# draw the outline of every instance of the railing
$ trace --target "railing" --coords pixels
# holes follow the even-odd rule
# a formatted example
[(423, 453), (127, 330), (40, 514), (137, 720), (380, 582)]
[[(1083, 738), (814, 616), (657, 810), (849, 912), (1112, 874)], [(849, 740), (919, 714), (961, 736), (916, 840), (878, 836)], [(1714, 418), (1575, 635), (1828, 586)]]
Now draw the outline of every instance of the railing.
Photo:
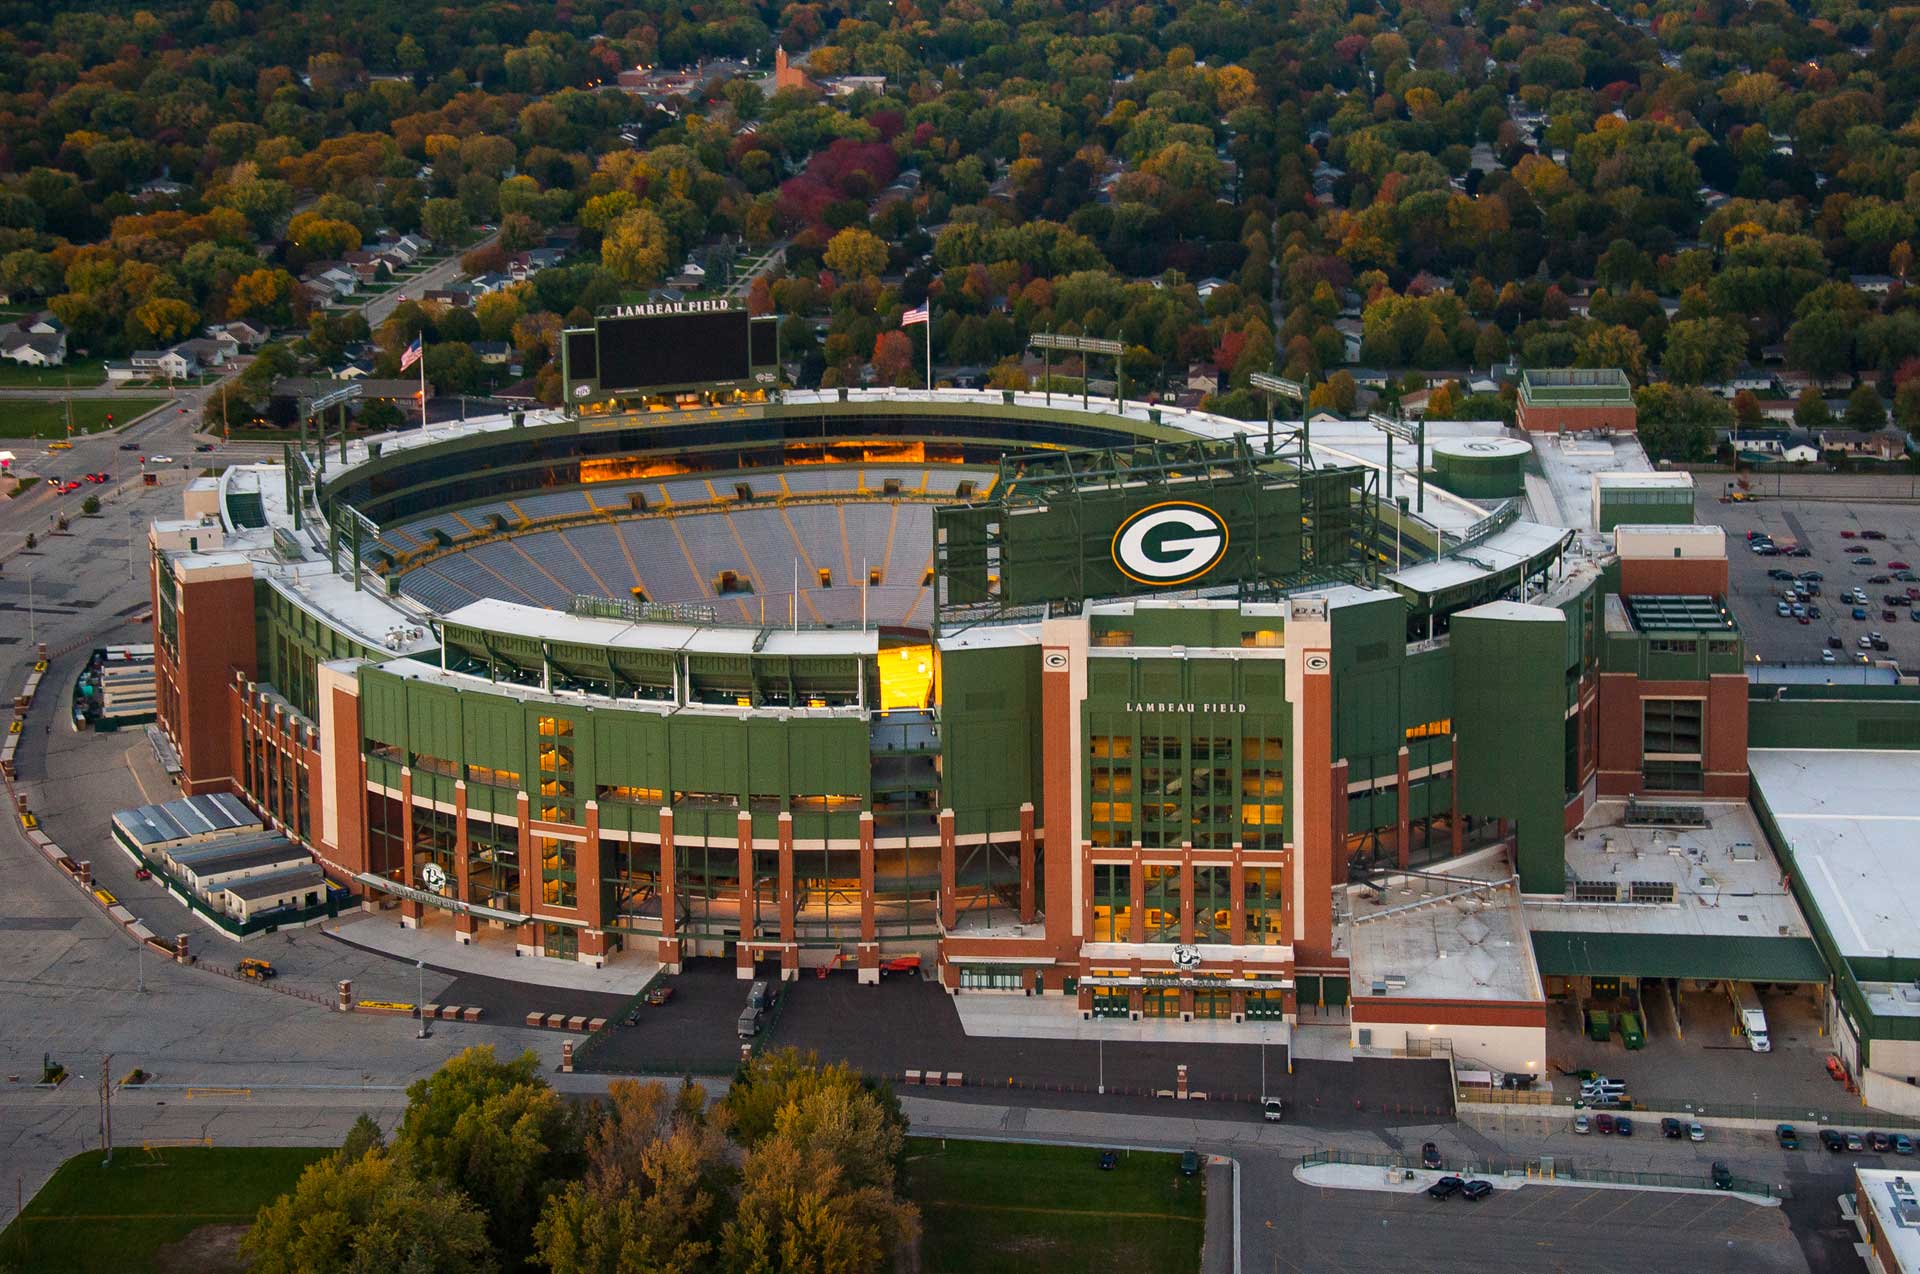
[[(1604, 1168), (1579, 1164), (1558, 1156), (1548, 1156), (1534, 1159), (1497, 1157), (1443, 1161), (1439, 1171), (1465, 1176), (1497, 1176), (1530, 1180), (1699, 1190), (1716, 1188), (1710, 1176)], [(1302, 1167), (1337, 1164), (1386, 1168), (1421, 1169), (1417, 1154), (1388, 1154), (1325, 1148), (1302, 1155)], [(1735, 1192), (1770, 1198), (1781, 1192), (1775, 1185), (1737, 1176), (1725, 1188)]]
[[(1887, 1129), (1920, 1130), (1920, 1118), (1888, 1113), (1864, 1107), (1844, 1113), (1808, 1107), (1732, 1099), (1712, 1102), (1631, 1095), (1629, 1104), (1604, 1109), (1636, 1115), (1643, 1114), (1742, 1119), (1844, 1129)], [(1573, 1094), (1554, 1094), (1554, 1104), (1582, 1110), (1603, 1108), (1585, 1106)]]

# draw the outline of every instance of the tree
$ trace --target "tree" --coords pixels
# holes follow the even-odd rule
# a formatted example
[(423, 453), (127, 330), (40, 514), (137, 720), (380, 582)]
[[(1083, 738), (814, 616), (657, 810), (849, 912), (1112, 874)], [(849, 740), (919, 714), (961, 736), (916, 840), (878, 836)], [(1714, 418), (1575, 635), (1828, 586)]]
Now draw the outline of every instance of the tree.
[(463, 240), (468, 232), (470, 221), (466, 208), (458, 199), (434, 198), (426, 201), (421, 208), (421, 224), (424, 231), (438, 246), (451, 247)]
[(903, 330), (894, 329), (880, 333), (876, 339), (872, 357), (876, 379), (887, 385), (913, 385), (914, 353), (913, 343)]
[(1903, 382), (1896, 392), (1894, 402), (1894, 419), (1903, 428), (1912, 433), (1920, 430), (1920, 377)]
[(97, 515), (101, 506), (98, 496), (88, 495), (82, 503), (81, 511), (84, 516), (92, 516)]
[(359, 409), (356, 419), (363, 429), (375, 432), (389, 431), (402, 427), (407, 421), (399, 406), (389, 399), (374, 399), (364, 403)]
[[(895, 1171), (904, 1143), (904, 1121), (890, 1114), (876, 1095), (841, 1081), (829, 1081), (811, 1091), (801, 1091), (775, 1108), (773, 1127), (755, 1142), (747, 1157), (736, 1214), (722, 1230), (721, 1249), (724, 1265), (739, 1274), (777, 1270), (830, 1270), (869, 1274), (891, 1267), (895, 1250), (918, 1237), (918, 1209), (895, 1198)], [(788, 1091), (807, 1089), (806, 1083), (789, 1083)], [(814, 1073), (825, 1079), (836, 1067)]]
[(663, 278), (673, 257), (674, 245), (670, 233), (659, 215), (649, 208), (636, 208), (621, 215), (608, 226), (601, 247), (603, 265), (621, 282), (640, 287), (654, 286)]
[(1886, 423), (1886, 413), (1884, 404), (1879, 394), (1872, 385), (1864, 382), (1855, 387), (1849, 395), (1843, 419), (1846, 427), (1853, 430), (1872, 431), (1884, 428)]
[(509, 1064), (496, 1061), (490, 1045), (464, 1050), (431, 1076), (408, 1087), (409, 1105), (394, 1138), (394, 1152), (404, 1157), (416, 1173), (448, 1183), (471, 1198), (485, 1216), (489, 1235), (506, 1265), (516, 1264), (528, 1251), (534, 1223), (549, 1195), (580, 1170), (580, 1128), (572, 1109), (549, 1088), (540, 1073), (538, 1056), (530, 1051)]
[(1799, 428), (1811, 430), (1829, 427), (1832, 422), (1832, 416), (1823, 396), (1816, 387), (1808, 386), (1798, 397), (1794, 411), (1794, 422)]
[(273, 316), (283, 314), (296, 282), (287, 271), (260, 267), (236, 278), (228, 295), (227, 314), (231, 319), (250, 315)]
[(885, 269), (888, 257), (887, 246), (880, 238), (862, 227), (850, 226), (837, 232), (828, 243), (824, 256), (826, 266), (844, 279), (855, 280), (878, 275)]
[(1679, 385), (1688, 386), (1724, 379), (1732, 374), (1744, 355), (1746, 342), (1745, 333), (1735, 324), (1722, 318), (1678, 320), (1668, 330), (1663, 369), (1668, 379)]
[(555, 1274), (621, 1274), (638, 1269), (654, 1274), (693, 1274), (711, 1267), (712, 1235), (732, 1155), (723, 1134), (704, 1119), (704, 1093), (690, 1084), (671, 1094), (662, 1084), (621, 1080), (610, 1086), (607, 1105), (594, 1113), (598, 1121), (587, 1138), (587, 1174), (548, 1201), (534, 1232), (538, 1260)]
[(436, 392), (443, 394), (478, 394), (485, 388), (487, 377), (485, 366), (471, 347), (463, 342), (448, 341), (430, 345), (426, 348), (424, 360), (426, 377)]
[(1732, 427), (1733, 411), (1723, 400), (1705, 390), (1655, 383), (1635, 392), (1640, 442), (1651, 457), (1681, 461), (1703, 461), (1713, 454), (1717, 431)]
[(240, 1247), (255, 1274), (385, 1274), (389, 1271), (431, 1271), (435, 1274), (485, 1274), (496, 1269), (481, 1212), (454, 1187), (416, 1175), (403, 1158), (374, 1147), (355, 1158), (340, 1152), (307, 1168), (294, 1190), (262, 1208)]
[(1860, 321), (1857, 314), (1822, 308), (1806, 314), (1793, 324), (1787, 332), (1788, 362), (1792, 367), (1823, 379), (1849, 371), (1853, 365), (1854, 335)]

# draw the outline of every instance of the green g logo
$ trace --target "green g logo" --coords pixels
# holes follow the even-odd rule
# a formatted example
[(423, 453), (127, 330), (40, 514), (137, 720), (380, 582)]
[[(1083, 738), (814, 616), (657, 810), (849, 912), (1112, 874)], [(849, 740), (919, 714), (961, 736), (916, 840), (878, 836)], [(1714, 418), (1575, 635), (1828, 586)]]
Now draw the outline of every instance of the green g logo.
[(1212, 569), (1225, 555), (1229, 541), (1228, 525), (1216, 512), (1200, 504), (1171, 500), (1145, 507), (1124, 520), (1114, 534), (1111, 549), (1113, 560), (1124, 575), (1139, 583), (1155, 586), (1172, 586), (1192, 581)]

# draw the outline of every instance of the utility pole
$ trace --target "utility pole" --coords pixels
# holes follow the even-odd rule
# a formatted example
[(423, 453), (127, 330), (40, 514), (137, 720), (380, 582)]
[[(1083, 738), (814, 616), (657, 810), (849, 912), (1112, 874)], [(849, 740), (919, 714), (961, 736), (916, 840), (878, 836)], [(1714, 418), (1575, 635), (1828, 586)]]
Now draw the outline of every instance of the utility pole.
[(111, 1088), (110, 1074), (112, 1054), (108, 1054), (103, 1057), (100, 1080), (101, 1122), (102, 1145), (106, 1155), (102, 1166), (111, 1166), (113, 1155), (110, 1100)]

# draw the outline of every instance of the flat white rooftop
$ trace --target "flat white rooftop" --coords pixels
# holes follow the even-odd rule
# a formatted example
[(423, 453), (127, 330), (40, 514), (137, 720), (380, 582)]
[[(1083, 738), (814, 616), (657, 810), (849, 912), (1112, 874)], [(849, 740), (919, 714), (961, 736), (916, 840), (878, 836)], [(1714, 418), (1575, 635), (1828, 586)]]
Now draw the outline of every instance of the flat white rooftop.
[(1372, 888), (1350, 888), (1351, 917), (1345, 933), (1355, 995), (1427, 1000), (1538, 1001), (1544, 997), (1516, 886), (1512, 881), (1483, 881), (1464, 875), (1449, 879), (1401, 874), (1384, 879), (1384, 896)]
[(1653, 469), (1635, 435), (1618, 435), (1606, 438), (1543, 434), (1532, 436), (1534, 453), (1540, 472), (1527, 474), (1526, 491), (1534, 520), (1580, 530), (1593, 530), (1592, 498), (1594, 475), (1607, 474), (1611, 483), (1621, 474), (1653, 474)]
[(1920, 957), (1920, 873), (1915, 872), (1915, 844), (1920, 841), (1920, 751), (1753, 749), (1748, 756), (1753, 778), (1835, 943), (1843, 957)]
[(1920, 1182), (1920, 1173), (1896, 1170), (1855, 1167), (1857, 1180), (1856, 1209), (1873, 1213), (1874, 1229), (1883, 1235), (1896, 1267), (1885, 1274), (1917, 1274), (1920, 1270), (1920, 1199), (1916, 1199), (1916, 1187)]
[[(1661, 828), (1624, 826), (1627, 805), (1617, 800), (1598, 803), (1565, 842), (1568, 888), (1559, 896), (1529, 895), (1524, 902), (1531, 929), (1617, 935), (1672, 935), (1701, 937), (1806, 938), (1811, 934), (1753, 813), (1745, 803), (1685, 803), (1705, 813), (1707, 827)], [(1586, 900), (1606, 893), (1608, 885), (1615, 887), (1619, 901)]]

